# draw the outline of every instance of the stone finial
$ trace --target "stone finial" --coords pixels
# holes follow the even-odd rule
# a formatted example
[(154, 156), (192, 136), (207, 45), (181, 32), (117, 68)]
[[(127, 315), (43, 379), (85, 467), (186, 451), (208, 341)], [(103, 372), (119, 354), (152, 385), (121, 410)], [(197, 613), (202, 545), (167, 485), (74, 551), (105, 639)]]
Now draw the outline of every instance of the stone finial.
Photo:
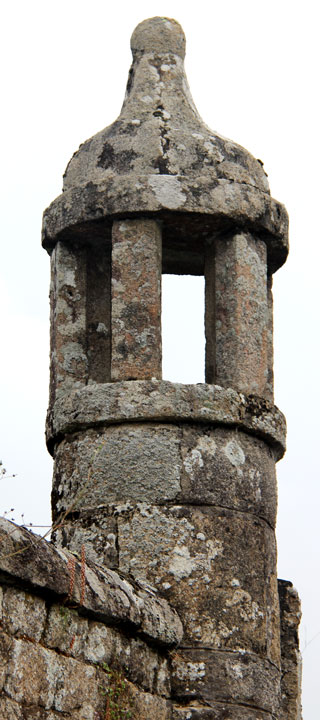
[[(160, 213), (168, 243), (172, 246), (188, 234), (199, 251), (204, 238), (217, 231), (224, 232), (232, 225), (264, 233), (267, 247), (269, 271), (273, 272), (285, 261), (287, 253), (287, 215), (283, 206), (271, 198), (267, 179), (262, 163), (239, 145), (210, 130), (201, 119), (191, 97), (184, 68), (185, 38), (179, 24), (166, 18), (153, 18), (140, 23), (131, 37), (133, 61), (129, 74), (126, 95), (120, 115), (115, 122), (82, 144), (69, 163), (64, 176), (63, 194), (54, 201), (44, 214), (43, 242), (48, 251), (52, 248), (61, 234), (73, 235), (78, 232), (79, 222), (100, 222), (96, 232), (100, 232), (102, 220), (108, 228), (113, 219), (130, 215)], [(175, 222), (178, 211), (179, 223)]]
[(136, 27), (131, 37), (131, 48), (133, 55), (137, 52), (145, 52), (172, 53), (178, 55), (184, 60), (186, 43), (185, 36), (182, 28), (176, 20), (163, 17), (154, 17), (143, 21)]

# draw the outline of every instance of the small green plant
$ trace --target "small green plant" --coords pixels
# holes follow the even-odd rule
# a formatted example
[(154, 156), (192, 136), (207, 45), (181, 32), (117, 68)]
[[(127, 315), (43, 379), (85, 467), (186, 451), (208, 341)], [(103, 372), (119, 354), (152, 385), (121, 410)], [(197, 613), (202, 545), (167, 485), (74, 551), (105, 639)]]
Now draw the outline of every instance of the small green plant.
[(131, 699), (129, 698), (128, 691), (127, 682), (121, 671), (111, 669), (106, 663), (102, 663), (102, 666), (108, 678), (108, 686), (100, 688), (101, 694), (105, 695), (106, 701), (105, 714), (103, 720), (130, 720), (132, 717), (132, 712), (128, 705), (131, 705)]

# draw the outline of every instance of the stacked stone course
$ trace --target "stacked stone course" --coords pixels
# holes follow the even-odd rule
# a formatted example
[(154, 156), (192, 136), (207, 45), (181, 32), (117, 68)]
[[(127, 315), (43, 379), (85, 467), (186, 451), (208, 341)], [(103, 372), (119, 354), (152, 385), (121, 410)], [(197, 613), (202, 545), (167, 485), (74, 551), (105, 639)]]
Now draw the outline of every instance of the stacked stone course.
[[(32, 586), (32, 592), (5, 586), (3, 635), (10, 659), (3, 677), (3, 699), (14, 718), (25, 718), (34, 702), (33, 718), (109, 719), (107, 701), (96, 688), (123, 672), (128, 717), (181, 720), (299, 720), (298, 637), (287, 628), (298, 625), (297, 598), (280, 584), (281, 618), (276, 570), (276, 490), (275, 463), (285, 451), (285, 419), (273, 402), (272, 275), (285, 261), (288, 249), (286, 209), (271, 197), (262, 164), (234, 143), (210, 131), (198, 115), (190, 95), (184, 69), (185, 37), (178, 23), (163, 17), (141, 22), (131, 37), (133, 61), (122, 111), (116, 122), (83, 144), (71, 159), (64, 176), (64, 191), (44, 213), (43, 244), (51, 256), (51, 372), (46, 441), (55, 461), (52, 498), (54, 529), (50, 563), (64, 568), (62, 586), (51, 588), (48, 572), (43, 571), (40, 595), (31, 573), (26, 579), (21, 563), (3, 571)], [(161, 367), (161, 273), (205, 275), (205, 382), (198, 385), (173, 384), (162, 379)], [(9, 615), (12, 600), (19, 605), (34, 602), (37, 608), (36, 637)], [(79, 557), (76, 572), (86, 574), (88, 605), (79, 591), (75, 609), (70, 594), (70, 558)], [(37, 682), (29, 681), (21, 659), (32, 641)], [(44, 667), (50, 668), (50, 679), (39, 680)], [(40, 557), (47, 553), (37, 540)], [(281, 667), (286, 677), (281, 687)]]

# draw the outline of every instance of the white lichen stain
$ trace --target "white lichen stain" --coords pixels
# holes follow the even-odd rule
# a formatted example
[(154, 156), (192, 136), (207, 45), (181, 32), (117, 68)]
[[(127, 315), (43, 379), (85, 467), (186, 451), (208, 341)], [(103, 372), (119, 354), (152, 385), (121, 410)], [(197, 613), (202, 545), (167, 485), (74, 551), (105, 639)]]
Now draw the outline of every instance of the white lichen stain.
[(204, 465), (203, 459), (200, 450), (193, 448), (184, 459), (184, 464), (186, 471), (191, 478), (194, 479), (194, 473), (197, 468), (202, 468)]
[(194, 558), (191, 558), (188, 546), (182, 546), (176, 545), (173, 549), (173, 556), (171, 560), (168, 570), (175, 578), (177, 580), (181, 580), (182, 578), (190, 576), (194, 568)]
[[(204, 615), (201, 618), (201, 625), (196, 625), (192, 627), (192, 633), (195, 638), (203, 644), (210, 644), (213, 648), (218, 649), (225, 645), (224, 641), (230, 638), (235, 633), (239, 632), (239, 626), (234, 625), (230, 628), (225, 624), (219, 621), (217, 625), (211, 617)], [(192, 625), (190, 622), (190, 617), (188, 617), (189, 624)]]
[(133, 510), (133, 505), (131, 505), (129, 501), (126, 501), (126, 503), (116, 505), (115, 507), (114, 505), (114, 512), (116, 516), (120, 515), (125, 514)]
[(201, 532), (200, 532), (198, 533), (197, 533), (196, 537), (197, 539), (202, 540), (204, 541), (206, 538), (205, 534)]
[(234, 440), (231, 440), (222, 448), (223, 452), (230, 462), (234, 467), (238, 467), (244, 464), (246, 458), (244, 453), (239, 443)]
[(175, 674), (179, 679), (189, 681), (195, 681), (202, 678), (206, 676), (205, 663), (200, 661), (199, 663), (193, 662), (188, 662), (186, 663), (182, 663), (177, 666)]
[(69, 268), (67, 270), (64, 265), (63, 270), (58, 270), (58, 280), (62, 285), (66, 286), (76, 287), (76, 284), (75, 271)]
[(185, 204), (187, 197), (182, 191), (179, 179), (177, 177), (168, 175), (153, 175), (148, 177), (148, 182), (154, 193), (159, 204), (170, 209), (177, 209)]
[(229, 668), (232, 674), (238, 679), (243, 679), (243, 669), (240, 663), (233, 665), (229, 665)]
[(213, 540), (211, 539), (206, 542), (207, 549), (208, 551), (207, 555), (209, 564), (207, 568), (209, 571), (211, 568), (211, 562), (218, 556), (223, 554), (223, 545), (221, 541), (219, 540)]
[(189, 476), (194, 480), (195, 473), (198, 467), (200, 469), (204, 467), (203, 452), (212, 457), (216, 454), (216, 444), (213, 439), (208, 436), (204, 436), (199, 438), (195, 447), (191, 450), (188, 453), (184, 459), (184, 466)]
[(103, 335), (107, 336), (109, 335), (109, 331), (105, 324), (101, 322), (99, 322), (96, 329), (97, 333), (99, 333)]
[(251, 621), (255, 621), (259, 619), (264, 617), (264, 613), (260, 610), (257, 602), (252, 600), (251, 595), (243, 589), (239, 588), (234, 593), (231, 599), (227, 600), (226, 603), (226, 607), (237, 607), (240, 616), (243, 621), (247, 622)]
[(250, 468), (248, 473), (250, 484), (253, 489), (255, 493), (255, 499), (257, 502), (261, 501), (262, 496), (260, 484), (261, 480), (261, 473), (260, 471), (253, 468)]
[(203, 571), (211, 572), (211, 564), (216, 557), (223, 554), (223, 546), (220, 540), (211, 540), (206, 541), (205, 550), (203, 553), (197, 553), (193, 556), (190, 555), (190, 552), (188, 547), (179, 543), (173, 548), (168, 571), (174, 576), (176, 580), (180, 580), (185, 577), (189, 577), (194, 572), (200, 572), (202, 575)]

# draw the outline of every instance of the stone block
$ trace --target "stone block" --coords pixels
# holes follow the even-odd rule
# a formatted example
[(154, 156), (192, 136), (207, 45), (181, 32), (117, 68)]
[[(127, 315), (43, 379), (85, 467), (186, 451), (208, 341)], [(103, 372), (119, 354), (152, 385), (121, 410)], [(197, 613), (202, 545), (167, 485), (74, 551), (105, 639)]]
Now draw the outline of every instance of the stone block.
[(40, 706), (48, 709), (52, 707), (54, 701), (56, 685), (60, 670), (59, 665), (59, 660), (54, 652), (28, 641), (22, 640), (13, 640), (10, 652), (10, 656), (8, 664), (8, 671), (4, 689), (8, 696), (19, 703), (30, 705)]
[(3, 628), (11, 635), (20, 636), (24, 636), (29, 639), (39, 641), (43, 633), (46, 619), (46, 608), (45, 601), (41, 598), (31, 594), (15, 588), (8, 587), (4, 593), (3, 612)]
[(279, 709), (280, 671), (271, 662), (263, 660), (255, 655), (248, 653), (213, 651), (202, 649), (187, 649), (183, 648), (172, 657), (172, 691), (176, 699), (180, 698), (184, 701), (188, 698), (198, 701), (203, 704), (222, 703), (229, 703), (231, 699), (233, 703), (243, 705), (269, 713), (277, 715)]
[(146, 693), (142, 692), (129, 682), (127, 685), (127, 699), (124, 707), (127, 708), (131, 715), (129, 715), (130, 720), (149, 720), (154, 717), (157, 720), (172, 720), (172, 710), (171, 703), (167, 700), (150, 693)]
[(201, 506), (196, 507), (178, 506), (167, 508), (153, 507), (142, 503), (125, 516), (119, 516), (119, 568), (141, 581), (150, 583), (165, 596), (183, 619), (184, 627), (184, 643), (198, 644), (214, 648), (244, 649), (259, 653), (279, 664), (278, 598), (275, 577), (276, 552), (273, 532), (266, 523), (247, 514)]
[(180, 643), (183, 636), (183, 626), (180, 618), (168, 602), (162, 597), (155, 595), (153, 591), (149, 589), (137, 591), (139, 596), (143, 602), (141, 606), (141, 631), (143, 635), (152, 639), (152, 641), (156, 640), (157, 644), (163, 647), (172, 647)]
[(56, 683), (56, 687), (53, 706), (56, 711), (66, 713), (85, 705), (90, 706), (94, 709), (102, 708), (102, 699), (99, 690), (98, 676), (95, 668), (89, 665), (84, 664), (73, 658), (59, 657), (59, 670)]
[(161, 229), (156, 221), (144, 218), (139, 219), (114, 221), (112, 229), (112, 279), (111, 288), (112, 338), (111, 377), (112, 381), (148, 378), (161, 378), (161, 274), (162, 270), (161, 253)]
[(174, 499), (180, 490), (181, 457), (180, 452), (180, 429), (172, 425), (134, 424), (110, 427), (103, 431), (92, 430), (74, 437), (59, 444), (55, 456), (55, 470), (54, 497), (57, 514), (72, 504), (73, 511), (95, 508), (105, 505), (112, 505), (118, 503), (147, 501), (156, 503)]
[(74, 656), (78, 656), (84, 654), (88, 630), (88, 620), (79, 616), (77, 611), (62, 604), (52, 606), (49, 611), (44, 639), (45, 644), (49, 647)]
[(181, 449), (183, 462), (181, 480), (181, 492), (178, 497), (179, 502), (214, 505), (252, 513), (265, 519), (274, 527), (276, 518), (277, 500), (276, 482), (273, 453), (264, 442), (245, 433), (224, 428), (213, 429), (208, 426), (193, 426), (185, 425), (182, 432)]
[(130, 644), (130, 654), (128, 658), (128, 675), (131, 681), (148, 691), (164, 696), (168, 696), (170, 692), (170, 678), (168, 664), (167, 660), (159, 658), (159, 654), (153, 650), (140, 640), (131, 639)]
[(83, 656), (86, 661), (96, 664), (104, 665), (105, 664), (109, 665), (112, 661), (114, 657), (118, 633), (112, 628), (106, 626), (101, 623), (90, 622), (86, 639), (83, 651)]

